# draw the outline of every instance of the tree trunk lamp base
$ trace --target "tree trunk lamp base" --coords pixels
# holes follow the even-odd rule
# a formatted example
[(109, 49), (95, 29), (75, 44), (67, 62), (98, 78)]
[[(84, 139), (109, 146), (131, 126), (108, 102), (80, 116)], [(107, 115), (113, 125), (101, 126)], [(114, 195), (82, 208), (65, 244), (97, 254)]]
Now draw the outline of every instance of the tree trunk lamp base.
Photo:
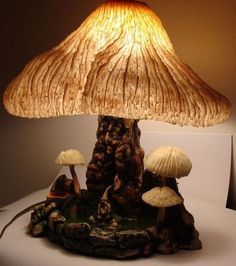
[(107, 187), (112, 185), (112, 190), (111, 197), (120, 205), (127, 206), (133, 208), (140, 201), (142, 180), (144, 169), (143, 160), (144, 156), (144, 152), (140, 145), (140, 130), (138, 127), (138, 120), (131, 120), (106, 116), (99, 116), (98, 120), (97, 141), (93, 153), (91, 162), (88, 165), (86, 176), (87, 180), (86, 184), (89, 191), (93, 191), (101, 195)]

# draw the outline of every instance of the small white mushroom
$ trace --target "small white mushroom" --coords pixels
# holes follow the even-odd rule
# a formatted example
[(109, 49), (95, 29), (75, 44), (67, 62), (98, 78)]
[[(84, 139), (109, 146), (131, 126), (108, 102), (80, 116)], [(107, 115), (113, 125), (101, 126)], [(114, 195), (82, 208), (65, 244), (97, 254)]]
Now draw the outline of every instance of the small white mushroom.
[(76, 166), (74, 165), (83, 165), (85, 164), (85, 160), (82, 154), (77, 150), (73, 149), (68, 149), (70, 150), (63, 151), (60, 153), (55, 161), (56, 164), (69, 166), (70, 170), (73, 180), (75, 193), (79, 196), (77, 197), (81, 197), (81, 191), (80, 186), (76, 172), (74, 167)]
[(146, 156), (144, 164), (146, 169), (157, 174), (157, 175), (161, 176), (161, 182), (163, 186), (165, 185), (165, 181), (163, 177), (171, 177), (180, 178), (186, 176), (188, 176), (192, 168), (192, 164), (190, 160), (186, 154), (185, 155), (184, 151), (176, 147), (168, 146), (164, 146), (153, 150)]
[(156, 187), (147, 192), (142, 195), (142, 200), (149, 205), (153, 206), (154, 207), (158, 207), (157, 224), (156, 223), (157, 228), (164, 223), (166, 208), (169, 207), (177, 205), (183, 203), (183, 198), (177, 195), (176, 192), (168, 187), (164, 186), (165, 187)]

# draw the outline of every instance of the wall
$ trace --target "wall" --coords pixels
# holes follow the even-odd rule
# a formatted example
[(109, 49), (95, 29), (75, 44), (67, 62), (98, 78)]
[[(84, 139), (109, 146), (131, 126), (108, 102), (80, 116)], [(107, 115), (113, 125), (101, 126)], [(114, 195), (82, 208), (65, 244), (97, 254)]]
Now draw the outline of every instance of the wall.
[[(176, 1), (170, 0), (146, 1), (159, 15), (170, 37), (179, 56), (187, 63), (209, 84), (229, 97), (234, 107), (231, 120), (223, 125), (205, 129), (198, 129), (185, 127), (181, 128), (163, 123), (151, 121), (141, 121), (140, 126), (144, 130), (228, 133), (236, 135), (236, 120), (235, 111), (236, 95), (233, 90), (236, 83), (235, 71), (236, 67), (236, 0), (180, 0)], [(66, 118), (31, 120), (12, 117), (6, 113), (1, 102), (0, 107), (0, 145), (1, 149), (0, 158), (0, 206), (3, 206), (35, 190), (48, 186), (53, 179), (59, 168), (53, 163), (58, 152), (65, 148), (74, 147), (81, 149), (89, 160), (92, 146), (88, 144), (95, 142), (96, 117), (86, 117), (82, 116)], [(51, 48), (62, 40), (80, 24), (83, 20), (97, 5), (101, 1), (53, 0), (5, 0), (0, 2), (0, 30), (1, 34), (0, 51), (0, 98), (6, 85), (24, 66), (35, 55)], [(236, 208), (236, 165), (235, 154), (236, 146), (234, 142), (234, 156), (229, 201), (230, 206)]]

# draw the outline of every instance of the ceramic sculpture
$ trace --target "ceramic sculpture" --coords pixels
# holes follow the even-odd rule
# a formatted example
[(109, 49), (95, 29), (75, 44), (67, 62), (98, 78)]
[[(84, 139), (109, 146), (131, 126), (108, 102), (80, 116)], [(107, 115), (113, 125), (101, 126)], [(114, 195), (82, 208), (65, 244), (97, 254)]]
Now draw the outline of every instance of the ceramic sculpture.
[[(67, 115), (92, 114), (98, 115), (97, 140), (91, 160), (88, 165), (86, 176), (87, 190), (80, 190), (73, 170), (74, 190), (68, 191), (68, 184), (65, 190), (73, 196), (50, 199), (33, 212), (29, 228), (35, 236), (46, 232), (50, 239), (62, 243), (68, 249), (91, 255), (122, 259), (148, 255), (155, 251), (169, 254), (181, 249), (200, 249), (201, 245), (192, 215), (188, 213), (182, 202), (169, 208), (164, 212), (166, 225), (158, 232), (156, 225), (156, 207), (150, 206), (142, 201), (142, 194), (156, 187), (161, 187), (161, 191), (168, 187), (180, 198), (175, 178), (166, 178), (163, 185), (163, 177), (167, 174), (161, 174), (156, 171), (144, 171), (144, 152), (140, 144), (140, 130), (137, 123), (141, 119), (150, 119), (167, 122), (181, 126), (188, 125), (199, 127), (205, 127), (225, 122), (230, 116), (230, 103), (225, 97), (210, 87), (203, 81), (185, 64), (177, 56), (166, 32), (156, 14), (144, 3), (133, 0), (109, 0), (103, 2), (84, 22), (81, 26), (56, 47), (32, 60), (17, 78), (10, 83), (4, 94), (4, 104), (9, 113), (20, 117), (37, 118)], [(67, 183), (67, 177), (60, 180)], [(55, 193), (55, 185), (51, 192)]]

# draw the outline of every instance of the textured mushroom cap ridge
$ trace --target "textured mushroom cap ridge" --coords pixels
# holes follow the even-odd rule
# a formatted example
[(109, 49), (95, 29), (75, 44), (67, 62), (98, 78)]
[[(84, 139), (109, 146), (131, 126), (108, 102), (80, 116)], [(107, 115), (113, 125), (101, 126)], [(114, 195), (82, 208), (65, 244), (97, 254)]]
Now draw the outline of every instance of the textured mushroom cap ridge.
[(60, 152), (60, 153), (55, 161), (56, 164), (63, 165), (83, 165), (85, 164), (85, 160), (83, 156), (78, 150), (74, 149), (70, 149), (65, 151)]
[(145, 168), (150, 171), (162, 176), (167, 177), (173, 177), (180, 178), (186, 176), (188, 176), (192, 168), (192, 164), (190, 160), (186, 154), (185, 155), (184, 151), (176, 147), (170, 146), (164, 146), (157, 149), (152, 150), (146, 157), (144, 163)]
[(179, 204), (183, 203), (183, 199), (182, 197), (178, 196), (176, 192), (168, 187), (164, 186), (165, 187), (156, 187), (147, 192), (145, 192), (142, 196), (142, 200), (146, 203), (154, 207), (162, 208), (174, 206)]
[(56, 47), (49, 51), (38, 56), (29, 63), (18, 77), (9, 84), (4, 95), (4, 104), (9, 113), (22, 117), (37, 118), (66, 115), (87, 114), (96, 114), (113, 116), (131, 119), (150, 119), (182, 125), (192, 125), (198, 127), (203, 127), (225, 122), (230, 116), (230, 103), (224, 96), (211, 88), (203, 81), (185, 64), (176, 55), (168, 36), (160, 20), (154, 12), (143, 3), (136, 1), (105, 1), (87, 18), (81, 26)]

